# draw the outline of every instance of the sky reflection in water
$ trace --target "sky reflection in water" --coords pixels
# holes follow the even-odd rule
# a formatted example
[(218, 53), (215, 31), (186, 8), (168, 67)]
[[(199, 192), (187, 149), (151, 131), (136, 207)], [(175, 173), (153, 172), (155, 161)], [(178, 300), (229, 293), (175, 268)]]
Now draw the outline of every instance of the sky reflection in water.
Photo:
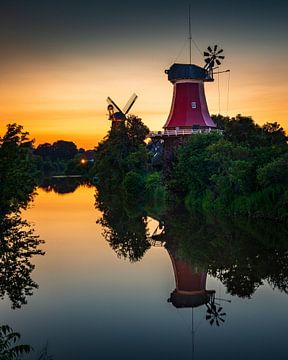
[[(230, 226), (214, 220), (188, 222), (180, 235), (179, 230), (183, 225), (181, 215), (170, 214), (163, 217), (165, 233), (160, 236), (165, 237), (166, 245), (157, 247), (148, 245), (140, 261), (132, 262), (116, 255), (103, 235), (105, 229), (96, 221), (106, 216), (106, 228), (113, 225), (108, 209), (114, 202), (102, 202), (104, 212), (95, 209), (95, 189), (82, 186), (72, 193), (60, 194), (39, 189), (33, 207), (23, 214), (27, 220), (33, 223), (36, 231), (46, 243), (40, 246), (46, 252), (45, 256), (35, 257), (31, 260), (36, 266), (31, 278), (40, 286), (20, 309), (12, 310), (10, 301), (6, 297), (0, 304), (2, 321), (21, 333), (21, 341), (41, 350), (48, 341), (49, 352), (56, 359), (135, 359), (173, 359), (177, 358), (192, 359), (192, 317), (194, 333), (194, 359), (207, 359), (211, 357), (225, 359), (245, 359), (278, 357), (284, 354), (288, 327), (287, 295), (277, 289), (273, 290), (268, 283), (273, 272), (275, 256), (269, 264), (269, 247), (260, 227), (244, 224)], [(215, 277), (207, 276), (206, 289), (216, 291), (216, 296), (233, 302), (217, 301), (226, 313), (225, 320), (219, 327), (206, 321), (207, 309), (205, 304), (194, 309), (188, 308), (177, 309), (167, 300), (176, 287), (173, 269), (168, 251), (181, 259), (193, 263), (192, 271), (204, 274), (207, 270), (219, 277), (219, 264), (223, 264), (222, 275), (227, 273), (229, 263), (228, 254), (236, 259), (246, 272), (248, 267), (242, 264), (240, 257), (252, 254), (250, 259), (256, 280), (263, 275), (265, 280), (255, 292), (241, 298), (227, 293), (225, 286)], [(282, 285), (286, 283), (287, 269), (284, 256), (279, 257), (284, 261), (278, 271), (282, 271)], [(148, 218), (146, 231), (151, 234), (157, 223)], [(262, 249), (248, 246), (251, 239), (262, 242)], [(123, 208), (118, 204), (122, 221), (128, 221)], [(278, 239), (288, 234), (278, 226)], [(285, 243), (283, 237), (280, 249), (283, 256), (287, 247)], [(126, 230), (133, 229), (133, 224), (125, 222)], [(246, 249), (237, 249), (239, 242)], [(255, 260), (257, 251), (261, 261)], [(194, 245), (188, 248), (187, 240)], [(220, 238), (224, 241), (221, 250)], [(225, 253), (228, 243), (231, 248)], [(144, 228), (137, 226), (135, 231)], [(213, 263), (213, 251), (216, 258)]]

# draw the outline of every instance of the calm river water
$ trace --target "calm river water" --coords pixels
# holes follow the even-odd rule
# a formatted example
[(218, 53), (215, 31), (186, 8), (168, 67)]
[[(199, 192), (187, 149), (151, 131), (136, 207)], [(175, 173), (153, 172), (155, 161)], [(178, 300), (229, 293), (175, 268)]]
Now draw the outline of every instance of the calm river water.
[[(36, 266), (29, 276), (40, 288), (34, 288), (24, 296), (25, 300), (13, 309), (13, 300), (6, 294), (0, 303), (1, 323), (6, 324), (21, 334), (21, 343), (31, 344), (35, 350), (27, 359), (37, 359), (37, 352), (46, 347), (50, 356), (57, 360), (100, 359), (230, 359), (267, 359), (283, 357), (287, 352), (288, 314), (288, 298), (286, 293), (288, 284), (288, 263), (286, 259), (286, 230), (270, 242), (281, 242), (281, 246), (267, 245), (270, 241), (262, 236), (261, 229), (267, 235), (279, 232), (277, 226), (269, 226), (270, 232), (262, 227), (250, 228), (242, 224), (235, 228), (211, 220), (201, 229), (194, 224), (186, 225), (175, 215), (167, 215), (161, 223), (151, 217), (144, 221), (140, 215), (133, 224), (126, 224), (122, 213), (112, 215), (120, 220), (113, 229), (111, 210), (108, 203), (103, 213), (95, 207), (95, 188), (80, 186), (73, 192), (62, 194), (40, 189), (31, 208), (22, 214), (33, 226), (36, 232), (46, 243), (38, 245), (46, 254), (32, 256), (29, 261)], [(252, 239), (263, 245), (261, 249), (252, 245)], [(143, 229), (147, 237), (143, 242), (140, 234)], [(120, 240), (116, 237), (122, 230), (124, 235)], [(176, 232), (183, 227), (183, 237)], [(130, 237), (136, 240), (132, 245)], [(173, 225), (174, 219), (178, 225)]]

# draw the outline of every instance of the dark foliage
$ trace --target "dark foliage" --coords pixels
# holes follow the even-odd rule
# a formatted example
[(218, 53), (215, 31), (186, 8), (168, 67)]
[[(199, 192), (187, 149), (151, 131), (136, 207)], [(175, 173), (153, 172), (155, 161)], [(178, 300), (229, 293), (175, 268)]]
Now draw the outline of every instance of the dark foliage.
[(127, 258), (131, 262), (139, 261), (150, 246), (149, 242), (147, 240), (147, 221), (144, 216), (145, 213), (141, 205), (137, 206), (135, 203), (129, 205), (120, 192), (113, 193), (100, 191), (96, 193), (96, 207), (103, 213), (101, 218), (97, 222), (103, 226), (104, 230), (103, 235), (111, 247), (116, 253), (118, 257), (126, 259)]
[(62, 194), (73, 193), (80, 185), (91, 186), (91, 184), (86, 180), (82, 178), (76, 177), (55, 177), (53, 178), (46, 178), (40, 181), (39, 186), (42, 189), (47, 192), (49, 192), (54, 191), (55, 193)]
[(28, 222), (23, 220), (17, 215), (12, 215), (0, 218), (0, 298), (4, 298), (5, 294), (8, 296), (12, 304), (12, 308), (19, 308), (27, 302), (26, 297), (33, 295), (33, 289), (37, 289), (38, 285), (31, 279), (31, 274), (35, 267), (30, 260), (34, 255), (44, 255), (43, 251), (39, 249), (39, 244), (45, 243), (35, 235), (33, 230)]
[(78, 150), (76, 145), (70, 141), (59, 140), (51, 144), (47, 143), (41, 144), (33, 151), (36, 158), (37, 167), (40, 173), (42, 178), (60, 175), (80, 175), (86, 178), (92, 177), (91, 170), (93, 166), (94, 154), (94, 150), (85, 150), (81, 148)]
[(23, 131), (23, 127), (16, 124), (9, 124), (7, 127), (7, 132), (0, 140), (0, 216), (12, 212), (18, 211), (19, 208), (26, 208), (27, 204), (32, 200), (34, 189), (35, 189), (38, 175), (32, 151), (32, 142), (28, 137), (28, 133)]
[(164, 228), (162, 240), (166, 242), (165, 246), (187, 262), (198, 271), (207, 272), (219, 279), (227, 288), (229, 294), (250, 298), (256, 290), (266, 281), (273, 287), (288, 294), (288, 243), (287, 239), (288, 229), (284, 226), (277, 225), (277, 232), (275, 223), (259, 221), (249, 221), (245, 219), (231, 220), (205, 216), (199, 213), (189, 213), (182, 207), (176, 207), (165, 214), (161, 219)]
[(69, 141), (60, 140), (55, 142), (52, 145), (48, 143), (40, 144), (34, 151), (35, 155), (41, 156), (45, 160), (49, 159), (54, 161), (57, 160), (62, 160), (66, 161), (72, 159), (78, 152), (77, 147), (74, 143)]
[(15, 332), (7, 325), (3, 325), (1, 326), (0, 327), (0, 359), (3, 360), (11, 360), (16, 359), (14, 360), (20, 359), (19, 356), (30, 353), (33, 349), (30, 345), (17, 344), (17, 343), (20, 339), (21, 335), (17, 332)]
[(100, 181), (101, 186), (111, 189), (119, 187), (128, 172), (131, 171), (144, 174), (147, 169), (147, 163), (148, 153), (146, 149), (144, 141), (149, 131), (148, 129), (139, 118), (134, 116), (129, 118), (128, 121), (116, 127), (112, 127), (110, 131), (104, 140), (100, 142), (96, 149), (95, 160), (95, 172)]
[(287, 190), (288, 180), (288, 147), (285, 132), (277, 123), (271, 124), (267, 123), (262, 128), (255, 124), (251, 118), (238, 116), (231, 119), (218, 116), (218, 123), (224, 127), (224, 135), (202, 134), (191, 136), (178, 150), (176, 160), (173, 165), (169, 186), (172, 191), (185, 200), (187, 205), (191, 208), (196, 208), (234, 216), (238, 214), (254, 217), (268, 218), (280, 221), (288, 221), (288, 194)]

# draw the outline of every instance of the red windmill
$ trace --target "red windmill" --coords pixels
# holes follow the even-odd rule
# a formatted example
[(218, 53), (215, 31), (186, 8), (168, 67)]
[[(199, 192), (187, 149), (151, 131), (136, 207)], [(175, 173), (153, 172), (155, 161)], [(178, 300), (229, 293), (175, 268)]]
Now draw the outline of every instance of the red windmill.
[(205, 96), (204, 87), (204, 82), (209, 82), (213, 81), (213, 68), (215, 64), (220, 65), (221, 63), (219, 59), (223, 59), (224, 55), (220, 55), (223, 51), (222, 49), (218, 50), (218, 46), (216, 44), (213, 49), (209, 46), (207, 50), (204, 53), (206, 64), (204, 68), (191, 64), (173, 64), (170, 69), (165, 71), (168, 76), (168, 80), (174, 85), (172, 103), (170, 113), (164, 127), (165, 130), (175, 130), (180, 134), (190, 133), (194, 130), (197, 129), (207, 130), (217, 128), (210, 116), (209, 113)]
[(182, 142), (184, 137), (196, 133), (205, 133), (217, 130), (215, 124), (209, 114), (204, 88), (204, 82), (210, 82), (214, 81), (213, 74), (213, 70), (215, 66), (219, 66), (224, 58), (223, 53), (223, 49), (219, 49), (217, 45), (213, 47), (209, 46), (204, 53), (205, 66), (201, 67), (193, 64), (180, 64), (176, 63), (164, 72), (168, 75), (168, 79), (173, 85), (173, 95), (171, 107), (169, 115), (164, 127), (164, 132), (155, 132), (151, 133), (151, 137), (152, 141), (162, 139), (164, 140), (164, 162), (172, 158), (175, 148)]

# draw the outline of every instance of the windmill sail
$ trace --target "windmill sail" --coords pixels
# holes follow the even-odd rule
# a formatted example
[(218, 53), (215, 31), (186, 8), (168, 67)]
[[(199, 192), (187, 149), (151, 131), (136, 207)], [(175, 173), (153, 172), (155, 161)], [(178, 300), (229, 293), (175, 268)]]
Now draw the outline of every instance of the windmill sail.
[(132, 107), (136, 100), (138, 96), (134, 93), (128, 101), (124, 108), (123, 109), (123, 113), (126, 115)]
[(111, 105), (121, 113), (122, 113), (121, 109), (117, 106), (115, 102), (109, 97), (107, 97), (107, 101), (109, 105)]

